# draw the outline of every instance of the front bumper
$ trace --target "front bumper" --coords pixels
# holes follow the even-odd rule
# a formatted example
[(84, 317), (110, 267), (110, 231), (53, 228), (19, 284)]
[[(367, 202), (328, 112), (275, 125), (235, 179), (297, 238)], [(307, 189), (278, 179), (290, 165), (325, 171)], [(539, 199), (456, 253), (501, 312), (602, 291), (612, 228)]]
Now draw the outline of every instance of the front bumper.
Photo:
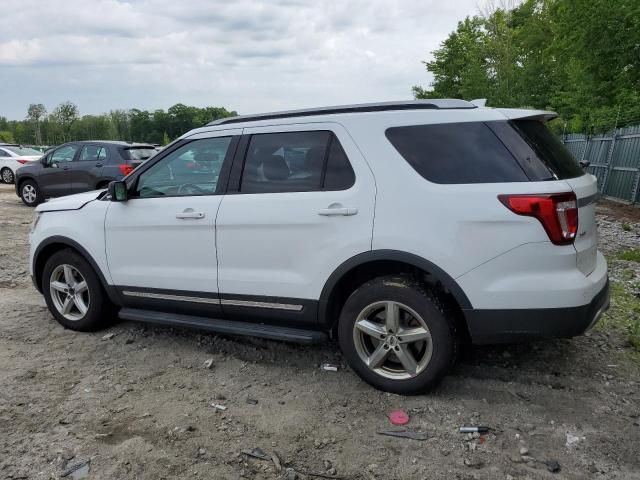
[(515, 343), (546, 337), (568, 338), (580, 335), (592, 327), (600, 317), (609, 307), (610, 298), (608, 278), (605, 285), (588, 304), (574, 307), (529, 309), (472, 309), (464, 311), (467, 324), (473, 343), (480, 344)]

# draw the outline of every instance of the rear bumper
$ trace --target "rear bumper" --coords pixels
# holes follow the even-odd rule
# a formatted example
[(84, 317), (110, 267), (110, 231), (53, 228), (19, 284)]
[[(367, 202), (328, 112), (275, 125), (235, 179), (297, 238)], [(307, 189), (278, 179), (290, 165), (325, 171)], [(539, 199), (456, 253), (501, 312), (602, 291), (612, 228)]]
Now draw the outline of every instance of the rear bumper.
[(473, 343), (480, 344), (514, 343), (546, 337), (568, 338), (580, 335), (592, 327), (609, 306), (609, 283), (608, 278), (603, 287), (588, 304), (574, 307), (530, 309), (498, 309), (494, 310), (474, 309), (464, 311), (468, 327)]

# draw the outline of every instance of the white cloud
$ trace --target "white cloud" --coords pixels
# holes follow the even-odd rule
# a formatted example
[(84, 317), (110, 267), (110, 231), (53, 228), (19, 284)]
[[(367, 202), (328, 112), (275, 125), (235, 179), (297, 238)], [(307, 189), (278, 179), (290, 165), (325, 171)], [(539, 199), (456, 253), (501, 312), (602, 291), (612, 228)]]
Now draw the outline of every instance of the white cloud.
[(195, 0), (179, 2), (172, 0), (3, 0), (3, 27), (0, 31), (0, 115), (22, 119), (29, 103), (44, 103), (52, 110), (57, 103), (68, 99), (77, 103), (82, 113), (97, 113), (114, 108), (166, 108), (178, 102), (201, 106), (210, 105), (223, 106), (244, 113), (301, 107), (410, 98), (412, 84), (428, 84), (429, 77), (421, 64), (463, 17), (477, 12), (477, 0), (459, 0), (448, 2), (437, 0), (235, 0)]

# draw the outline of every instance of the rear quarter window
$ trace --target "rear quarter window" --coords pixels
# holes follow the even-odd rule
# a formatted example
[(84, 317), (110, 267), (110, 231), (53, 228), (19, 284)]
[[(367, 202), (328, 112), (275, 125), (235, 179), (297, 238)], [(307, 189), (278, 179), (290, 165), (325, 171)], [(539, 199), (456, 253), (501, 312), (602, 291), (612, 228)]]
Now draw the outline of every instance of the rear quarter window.
[(386, 130), (386, 137), (400, 154), (423, 178), (438, 184), (463, 184), (513, 182), (523, 182), (529, 179), (514, 157), (496, 135), (485, 123), (476, 122), (456, 123), (393, 127)]

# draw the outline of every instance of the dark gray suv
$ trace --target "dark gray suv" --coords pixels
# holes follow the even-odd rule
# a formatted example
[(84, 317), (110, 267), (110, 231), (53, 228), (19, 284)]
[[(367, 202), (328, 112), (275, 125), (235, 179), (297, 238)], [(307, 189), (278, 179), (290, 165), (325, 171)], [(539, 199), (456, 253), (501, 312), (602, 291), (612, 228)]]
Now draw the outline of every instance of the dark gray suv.
[(80, 141), (63, 144), (49, 151), (38, 161), (17, 169), (15, 180), (16, 193), (27, 206), (34, 207), (49, 197), (58, 197), (98, 189), (105, 188), (110, 181), (122, 179), (138, 166), (157, 152), (153, 145), (132, 143), (117, 141)]

